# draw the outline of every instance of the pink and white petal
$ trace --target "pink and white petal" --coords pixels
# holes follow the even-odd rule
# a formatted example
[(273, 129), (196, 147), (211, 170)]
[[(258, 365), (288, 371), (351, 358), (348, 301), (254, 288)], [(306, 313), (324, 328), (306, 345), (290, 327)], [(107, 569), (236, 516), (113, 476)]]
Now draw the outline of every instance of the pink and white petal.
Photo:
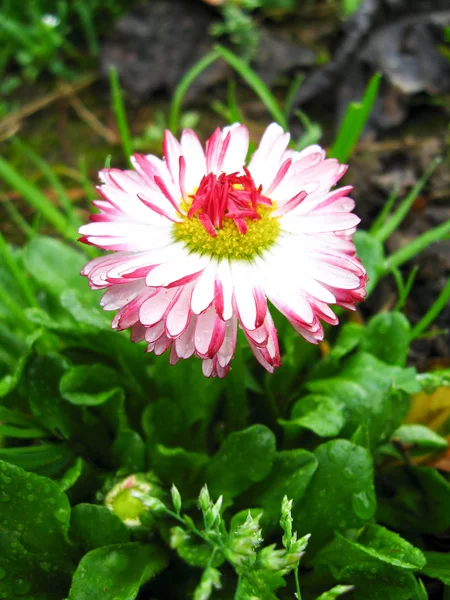
[(189, 324), (185, 331), (174, 341), (174, 343), (176, 350), (177, 356), (182, 359), (186, 359), (190, 357), (195, 351), (194, 339), (196, 324), (197, 317), (193, 314), (190, 319)]
[(168, 311), (165, 322), (165, 326), (167, 335), (172, 338), (176, 338), (184, 332), (188, 326), (191, 313), (190, 307), (192, 291), (192, 286), (186, 285), (177, 299)]
[(215, 285), (215, 294), (214, 303), (217, 313), (223, 320), (227, 321), (233, 316), (233, 306), (232, 302), (233, 294), (233, 282), (229, 260), (223, 260), (218, 264)]
[(191, 307), (193, 312), (198, 315), (207, 309), (212, 303), (214, 299), (216, 274), (217, 270), (217, 260), (211, 260), (210, 264), (205, 269), (197, 280), (192, 294)]
[(211, 257), (192, 254), (181, 259), (164, 263), (157, 266), (147, 275), (146, 284), (152, 287), (171, 287), (185, 284), (197, 278), (208, 265)]
[(218, 164), (221, 152), (223, 142), (222, 137), (222, 131), (218, 127), (206, 143), (206, 169), (207, 173), (221, 174), (218, 168)]
[(217, 353), (224, 339), (226, 331), (226, 324), (218, 317), (213, 309), (210, 309), (197, 317), (194, 341), (196, 351), (200, 357), (212, 357)]
[(170, 305), (179, 291), (173, 288), (171, 289), (162, 289), (155, 295), (144, 302), (140, 309), (139, 318), (142, 324), (148, 327), (154, 325), (163, 318)]
[(143, 340), (144, 340), (145, 336), (146, 329), (140, 322), (136, 322), (133, 326), (131, 330), (130, 338), (132, 342), (137, 343)]
[(182, 149), (180, 144), (170, 131), (166, 129), (164, 133), (163, 145), (164, 155), (168, 169), (172, 177), (172, 179), (175, 185), (179, 184), (179, 159), (182, 154)]
[(108, 311), (121, 309), (127, 304), (131, 302), (140, 295), (149, 293), (149, 288), (145, 285), (145, 281), (136, 281), (123, 285), (112, 285), (103, 295), (100, 301), (100, 304), (104, 310)]
[(257, 326), (257, 311), (255, 297), (253, 290), (254, 286), (252, 268), (249, 264), (238, 262), (231, 263), (231, 268), (234, 292), (233, 293), (235, 307), (239, 316), (240, 321), (246, 329), (255, 329)]
[(234, 315), (232, 318), (225, 322), (226, 328), (225, 335), (221, 346), (217, 354), (217, 358), (220, 366), (224, 368), (228, 366), (233, 357), (235, 351), (237, 336), (237, 320)]
[(222, 171), (229, 174), (237, 172), (242, 173), (248, 151), (249, 143), (249, 133), (247, 127), (244, 125), (238, 124), (228, 127), (226, 134), (224, 128), (224, 135), (230, 135), (230, 140), (222, 161), (221, 168)]
[(190, 129), (186, 129), (182, 131), (181, 142), (181, 147), (184, 158), (186, 162), (185, 187), (188, 194), (193, 194), (198, 187), (202, 179), (206, 174), (206, 157), (202, 146), (196, 134)]
[(165, 328), (164, 321), (160, 320), (155, 325), (146, 328), (145, 336), (145, 340), (149, 343), (155, 342), (164, 334)]
[(288, 214), (280, 223), (284, 232), (285, 231), (297, 234), (304, 233), (308, 234), (317, 233), (329, 233), (349, 229), (355, 226), (360, 222), (360, 218), (352, 213), (333, 213), (315, 214), (314, 212), (296, 217)]
[(172, 342), (172, 339), (169, 338), (164, 335), (162, 335), (154, 344), (154, 353), (157, 357), (161, 355), (168, 349)]

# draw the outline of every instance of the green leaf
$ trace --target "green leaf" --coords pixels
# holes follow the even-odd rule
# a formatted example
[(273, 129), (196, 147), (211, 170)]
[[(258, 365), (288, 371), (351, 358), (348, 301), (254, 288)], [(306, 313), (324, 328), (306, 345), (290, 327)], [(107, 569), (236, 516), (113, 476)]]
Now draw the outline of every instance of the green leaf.
[(85, 503), (77, 504), (72, 510), (70, 533), (71, 539), (81, 546), (84, 553), (96, 548), (113, 544), (119, 544), (129, 542), (129, 531), (122, 521), (113, 513), (108, 508)]
[(77, 458), (72, 466), (68, 468), (59, 481), (59, 486), (61, 491), (65, 492), (75, 485), (75, 484), (81, 476), (83, 471), (84, 464), (85, 464), (82, 458), (78, 457)]
[(407, 319), (402, 313), (396, 312), (381, 313), (373, 317), (365, 329), (361, 345), (363, 350), (371, 353), (379, 359), (390, 365), (405, 366), (409, 347), (411, 327)]
[(2, 576), (0, 580), (0, 598), (7, 600), (46, 600), (60, 600), (65, 597), (70, 581), (70, 574), (61, 570), (50, 561), (44, 560), (32, 553), (28, 552), (18, 540), (16, 534), (7, 532), (0, 528), (0, 572)]
[(270, 474), (260, 483), (250, 489), (248, 493), (252, 505), (260, 506), (263, 510), (262, 521), (271, 527), (278, 523), (280, 516), (281, 503), (285, 495), (292, 501), (294, 508), (303, 496), (317, 468), (318, 463), (314, 453), (301, 449), (277, 452)]
[(369, 294), (376, 286), (379, 276), (383, 269), (384, 259), (384, 252), (382, 243), (367, 232), (359, 229), (353, 236), (353, 240), (355, 244), (358, 256), (366, 270), (368, 277), (368, 283), (367, 290)]
[(94, 364), (89, 366), (83, 365), (73, 367), (66, 373), (62, 377), (60, 383), (60, 392), (63, 398), (69, 402), (76, 405), (91, 406), (96, 406), (104, 403), (118, 394), (124, 394), (119, 385), (119, 377), (117, 372), (101, 364)]
[(397, 534), (379, 525), (368, 525), (362, 532), (358, 538), (357, 543), (362, 546), (367, 553), (379, 560), (404, 569), (419, 570), (424, 567), (426, 560), (422, 552)]
[(70, 514), (70, 507), (68, 499), (60, 490), (57, 484), (51, 480), (26, 471), (14, 465), (0, 461), (0, 492), (2, 523), (2, 532), (13, 535), (25, 550), (44, 561), (52, 563), (55, 567), (61, 570), (71, 569), (72, 561), (71, 550), (67, 535), (69, 526)]
[(57, 444), (50, 443), (35, 446), (0, 448), (0, 459), (29, 471), (33, 471), (42, 475), (54, 476), (67, 466), (73, 459), (73, 454), (66, 444)]
[(152, 446), (159, 444), (166, 446), (178, 445), (180, 442), (180, 438), (183, 428), (183, 422), (181, 410), (177, 402), (163, 398), (147, 405), (142, 414), (142, 427), (149, 444)]
[(160, 444), (158, 444), (152, 453), (152, 469), (168, 487), (173, 484), (178, 488), (183, 498), (192, 498), (198, 493), (198, 489), (201, 484), (199, 475), (209, 459), (206, 454), (194, 452), (190, 452), (182, 448), (168, 448)]
[(333, 541), (326, 545), (317, 555), (313, 562), (319, 578), (324, 577), (324, 573), (331, 573), (336, 582), (354, 584), (355, 588), (353, 595), (354, 600), (404, 600), (419, 599), (421, 592), (420, 586), (412, 571), (420, 569), (426, 561), (423, 554), (416, 548), (395, 534), (376, 525), (371, 525), (367, 534), (364, 530), (358, 539), (349, 539), (338, 533)]
[(129, 429), (127, 429), (120, 432), (113, 445), (113, 456), (118, 467), (120, 467), (122, 474), (128, 474), (145, 471), (145, 456), (146, 450), (144, 442), (138, 433)]
[(318, 467), (309, 484), (307, 491), (293, 511), (294, 529), (298, 531), (299, 537), (310, 533), (312, 534), (307, 551), (313, 551), (321, 546), (332, 537), (334, 531), (360, 527), (373, 517), (376, 507), (376, 502), (373, 481), (372, 459), (368, 451), (345, 440), (333, 440), (319, 446), (314, 453), (318, 462)]
[(167, 563), (166, 555), (160, 546), (156, 544), (127, 543), (98, 548), (91, 551), (83, 557), (74, 574), (68, 600), (129, 600), (135, 600), (141, 585), (153, 577), (166, 567)]
[[(404, 531), (409, 531), (415, 534), (422, 533), (440, 534), (446, 531), (450, 526), (450, 483), (435, 469), (428, 467), (400, 466), (394, 465), (383, 470), (383, 487), (379, 496), (378, 519), (391, 528), (400, 528)], [(387, 494), (382, 494), (385, 489)]]
[(316, 600), (334, 600), (338, 597), (354, 589), (353, 586), (338, 585), (320, 595)]
[(0, 425), (0, 436), (5, 437), (9, 437), (23, 439), (28, 439), (45, 437), (49, 434), (43, 430), (39, 428), (31, 428), (17, 427), (6, 425)]
[(36, 420), (45, 427), (54, 435), (67, 439), (71, 437), (77, 416), (73, 409), (62, 400), (59, 390), (59, 381), (68, 368), (68, 362), (58, 354), (48, 354), (35, 357), (30, 363), (26, 372), (26, 378), (28, 390), (28, 399), (31, 411)]
[(336, 376), (308, 382), (307, 387), (312, 393), (327, 396), (334, 399), (336, 403), (344, 407), (345, 424), (340, 434), (344, 437), (350, 437), (361, 426), (367, 428), (371, 448), (375, 447), (379, 442), (388, 439), (392, 433), (400, 424), (407, 412), (409, 405), (407, 397), (401, 390), (405, 373), (409, 376), (409, 370), (398, 367), (389, 366), (367, 353), (360, 352), (347, 358)]
[(225, 498), (233, 498), (243, 492), (252, 484), (265, 478), (271, 470), (276, 451), (275, 435), (268, 428), (262, 425), (254, 425), (246, 429), (231, 433), (219, 450), (211, 459), (205, 470), (205, 478), (212, 496), (218, 496), (223, 493)]
[(86, 257), (67, 244), (57, 239), (38, 235), (25, 245), (23, 252), (23, 258), (26, 269), (35, 280), (45, 289), (57, 294), (68, 288), (73, 288), (87, 293), (88, 289), (86, 279), (80, 276), (80, 272), (86, 262)]
[[(212, 546), (192, 534), (188, 533), (184, 535), (183, 539), (176, 544), (176, 552), (181, 559), (189, 565), (195, 567), (206, 568), (210, 561), (212, 552)], [(225, 560), (223, 556), (219, 551), (215, 555), (212, 566), (217, 567), (221, 565)]]
[(426, 564), (421, 571), (430, 578), (437, 579), (446, 585), (450, 585), (450, 554), (428, 551), (425, 552)]
[(437, 451), (445, 449), (448, 447), (448, 443), (446, 439), (442, 437), (427, 427), (417, 424), (413, 424), (411, 425), (402, 425), (392, 434), (392, 439), (399, 442), (405, 446), (412, 446), (420, 450), (429, 451)]
[(91, 291), (87, 298), (85, 293), (78, 289), (66, 289), (60, 293), (59, 298), (61, 305), (71, 316), (74, 324), (79, 330), (80, 328), (95, 332), (99, 330), (110, 331), (110, 319), (106, 313), (99, 307), (97, 296)]
[(274, 594), (274, 591), (285, 586), (285, 580), (277, 573), (262, 569), (248, 572), (244, 574), (241, 579), (240, 584), (235, 596), (234, 595), (235, 600), (252, 600), (255, 598), (267, 600), (277, 600), (278, 596)]
[(307, 395), (296, 402), (292, 410), (291, 418), (288, 420), (279, 419), (279, 423), (289, 431), (297, 431), (305, 428), (310, 430), (321, 437), (329, 437), (336, 436), (342, 428), (345, 422), (344, 411), (343, 404), (338, 403), (335, 399), (326, 396), (314, 395)]
[(348, 354), (357, 347), (360, 342), (362, 337), (365, 333), (365, 329), (361, 325), (354, 323), (346, 323), (340, 326), (337, 339), (331, 350), (330, 354), (333, 358), (340, 359)]

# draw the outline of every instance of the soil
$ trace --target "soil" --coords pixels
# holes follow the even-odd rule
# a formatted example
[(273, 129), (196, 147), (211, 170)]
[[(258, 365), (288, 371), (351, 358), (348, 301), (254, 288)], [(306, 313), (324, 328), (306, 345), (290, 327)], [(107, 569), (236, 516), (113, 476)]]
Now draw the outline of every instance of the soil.
[[(407, 3), (391, 0), (373, 5), (366, 0), (365, 6), (373, 9), (357, 37), (348, 22), (344, 25), (334, 7), (324, 2), (305, 2), (296, 15), (262, 20), (264, 45), (263, 60), (256, 61), (256, 68), (264, 79), (274, 85), (281, 100), (285, 97), (287, 85), (295, 75), (307, 75), (295, 102), (311, 119), (320, 123), (324, 131), (321, 143), (326, 147), (332, 140), (344, 107), (350, 99), (360, 96), (369, 75), (376, 67), (385, 73), (382, 93), (369, 126), (352, 157), (345, 183), (354, 185), (354, 196), (363, 227), (368, 229), (394, 187), (398, 187), (402, 196), (414, 185), (435, 156), (443, 159), (417, 199), (409, 215), (387, 243), (390, 252), (409, 243), (419, 234), (450, 218), (450, 131), (448, 127), (450, 108), (450, 63), (440, 51), (438, 19), (450, 19), (448, 12), (438, 3), (422, 2), (428, 16), (425, 20), (408, 13)], [(83, 86), (60, 85), (55, 95), (55, 82), (41, 83), (19, 93), (19, 117), (13, 114), (0, 121), (0, 139), (4, 156), (57, 203), (56, 195), (40, 172), (11, 140), (17, 135), (52, 166), (68, 190), (68, 194), (86, 219), (90, 207), (78, 172), (80, 156), (84, 157), (89, 177), (94, 184), (107, 155), (112, 155), (112, 164), (120, 168), (123, 164), (119, 138), (110, 104), (108, 85), (98, 70), (86, 76)], [(148, 37), (145, 22), (155, 31), (155, 22), (149, 17), (150, 5), (120, 22), (104, 44), (101, 62), (102, 68), (115, 62), (123, 76), (122, 83), (128, 89), (127, 102), (131, 130), (148, 153), (160, 153), (160, 140), (147, 129), (166, 113), (174, 86), (191, 62), (211, 47), (211, 41), (205, 34), (208, 24), (218, 17), (212, 8), (197, 1), (178, 3), (175, 22), (173, 12), (168, 16), (156, 0), (151, 4), (161, 10), (157, 36)], [(415, 259), (418, 269), (416, 280), (405, 307), (405, 312), (413, 325), (421, 318), (443, 288), (450, 273), (450, 240), (432, 246)], [(224, 64), (219, 63), (192, 89), (187, 109), (200, 117), (197, 129), (203, 138), (224, 121), (210, 108), (214, 100), (226, 103), (226, 83), (232, 74)], [(421, 370), (450, 364), (450, 307), (446, 307), (433, 326), (437, 334), (412, 344), (410, 361)], [(262, 105), (246, 87), (238, 82), (237, 99), (255, 141), (270, 119)], [(28, 220), (33, 220), (33, 212), (18, 194), (3, 188), (0, 192), (0, 214), (3, 234), (19, 244), (24, 238), (8, 216), (5, 200), (10, 200)], [(394, 281), (387, 277), (360, 310), (363, 318), (395, 305), (397, 293)], [(393, 36), (405, 35), (405, 47), (397, 45), (390, 51), (399, 53), (410, 76), (407, 83), (398, 72), (390, 73), (388, 57), (375, 54), (377, 43), (388, 44), (390, 32)], [(290, 124), (295, 137), (302, 132), (298, 120), (292, 116)], [(138, 21), (141, 29), (132, 46), (129, 34)], [(174, 25), (186, 33), (174, 43)], [(423, 41), (421, 52), (407, 44), (419, 39)], [(145, 39), (153, 39), (157, 45), (145, 47)], [(402, 271), (405, 276), (414, 265), (409, 263)], [(426, 68), (433, 58), (433, 74)], [(44, 106), (38, 106), (41, 98), (49, 102)]]

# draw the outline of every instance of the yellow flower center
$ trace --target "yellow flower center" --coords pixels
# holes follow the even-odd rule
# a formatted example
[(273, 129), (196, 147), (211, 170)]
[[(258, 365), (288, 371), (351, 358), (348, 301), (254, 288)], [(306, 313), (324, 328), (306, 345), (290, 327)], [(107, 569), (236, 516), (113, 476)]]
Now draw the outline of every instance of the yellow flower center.
[(207, 254), (218, 259), (249, 260), (269, 249), (276, 242), (280, 229), (279, 219), (269, 216), (275, 207), (258, 206), (259, 220), (245, 219), (247, 226), (247, 233), (241, 233), (233, 219), (224, 217), (221, 228), (217, 228), (215, 238), (205, 229), (197, 214), (191, 218), (185, 217), (182, 222), (174, 224), (173, 229), (174, 238), (178, 241), (182, 241), (190, 251), (202, 254)]

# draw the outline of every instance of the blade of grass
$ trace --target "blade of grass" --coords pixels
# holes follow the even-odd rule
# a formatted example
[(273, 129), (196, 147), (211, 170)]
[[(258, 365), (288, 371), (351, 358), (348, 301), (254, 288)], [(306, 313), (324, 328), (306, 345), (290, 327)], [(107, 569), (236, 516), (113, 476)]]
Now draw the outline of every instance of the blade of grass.
[(82, 2), (76, 2), (74, 5), (74, 9), (78, 14), (84, 33), (86, 40), (88, 44), (89, 52), (94, 56), (98, 56), (99, 52), (99, 45), (95, 27), (92, 17), (91, 12), (87, 6)]
[(0, 177), (15, 190), (20, 193), (30, 206), (31, 206), (51, 224), (65, 239), (72, 240), (78, 239), (76, 229), (71, 225), (67, 219), (36, 186), (28, 181), (21, 175), (6, 161), (0, 157)]
[(318, 142), (322, 136), (322, 130), (320, 125), (310, 120), (308, 116), (301, 110), (295, 111), (295, 115), (301, 122), (305, 129), (304, 133), (301, 136), (298, 140), (295, 145), (295, 150), (300, 151), (310, 145)]
[(13, 145), (31, 162), (40, 170), (56, 193), (59, 203), (66, 213), (73, 225), (77, 227), (81, 224), (81, 220), (74, 209), (74, 206), (67, 194), (59, 178), (50, 165), (44, 160), (26, 144), (18, 139), (13, 140)]
[(80, 156), (78, 161), (78, 165), (80, 176), (81, 183), (86, 195), (87, 199), (91, 202), (97, 198), (97, 194), (95, 192), (94, 187), (90, 180), (87, 166), (86, 157), (84, 156)]
[(122, 91), (120, 85), (117, 70), (115, 67), (110, 67), (109, 72), (109, 77), (113, 109), (119, 134), (122, 144), (125, 159), (127, 164), (131, 166), (130, 158), (133, 153), (133, 147), (126, 114)]
[(23, 271), (17, 263), (10, 247), (7, 243), (2, 234), (0, 232), (0, 256), (2, 257), (2, 261), (10, 272), (20, 287), (25, 298), (30, 306), (38, 307), (39, 306), (37, 302), (33, 291)]
[(418, 338), (436, 319), (442, 310), (447, 306), (450, 301), (450, 278), (446, 284), (446, 285), (433, 304), (412, 330), (410, 334), (410, 339), (413, 340)]
[(35, 237), (36, 233), (17, 209), (14, 203), (8, 199), (5, 198), (2, 204), (5, 208), (11, 220), (24, 235), (27, 239), (31, 239)]
[(287, 120), (275, 97), (263, 81), (248, 65), (232, 52), (226, 48), (220, 45), (215, 45), (214, 49), (220, 56), (226, 62), (240, 75), (260, 99), (274, 119), (277, 122), (286, 130), (288, 129)]
[(399, 226), (409, 212), (414, 202), (430, 177), (442, 160), (439, 156), (433, 160), (428, 168), (412, 189), (402, 201), (397, 209), (389, 220), (382, 226), (378, 230), (373, 236), (382, 242), (386, 241)]
[(403, 283), (400, 272), (396, 267), (392, 272), (397, 282), (399, 277), (401, 281), (401, 287), (399, 287), (399, 297), (397, 302), (393, 310), (399, 311), (402, 309), (408, 297), (411, 290), (419, 267), (416, 264), (411, 270), (408, 276), (406, 283)]
[(290, 114), (292, 108), (293, 102), (300, 88), (300, 87), (304, 80), (304, 74), (297, 74), (292, 80), (289, 85), (287, 90), (283, 108), (286, 121)]
[(386, 220), (392, 209), (398, 197), (400, 189), (397, 185), (391, 192), (386, 202), (374, 221), (369, 231), (375, 237), (380, 228), (384, 225)]
[(181, 106), (188, 89), (199, 75), (210, 65), (217, 60), (219, 56), (218, 52), (213, 50), (202, 58), (189, 69), (178, 84), (174, 92), (172, 102), (169, 111), (168, 126), (171, 132), (175, 135), (178, 133), (179, 129)]
[(229, 116), (229, 120), (230, 124), (238, 122), (242, 123), (244, 121), (243, 116), (238, 104), (236, 94), (236, 83), (233, 77), (228, 83), (227, 90), (227, 97)]
[(377, 73), (370, 79), (361, 102), (353, 102), (349, 105), (342, 122), (335, 140), (329, 152), (329, 156), (336, 158), (341, 162), (346, 162), (358, 141), (368, 119), (377, 96), (381, 78), (381, 74)]
[(389, 238), (391, 234), (395, 231), (407, 215), (414, 202), (430, 177), (442, 161), (442, 157), (437, 157), (431, 161), (430, 165), (423, 175), (402, 202), (390, 219), (385, 225), (376, 235), (380, 241), (384, 241)]
[(418, 237), (410, 243), (397, 251), (386, 259), (384, 263), (382, 276), (388, 274), (395, 268), (399, 267), (413, 258), (430, 245), (438, 241), (445, 239), (450, 233), (450, 219), (442, 224), (427, 231)]

